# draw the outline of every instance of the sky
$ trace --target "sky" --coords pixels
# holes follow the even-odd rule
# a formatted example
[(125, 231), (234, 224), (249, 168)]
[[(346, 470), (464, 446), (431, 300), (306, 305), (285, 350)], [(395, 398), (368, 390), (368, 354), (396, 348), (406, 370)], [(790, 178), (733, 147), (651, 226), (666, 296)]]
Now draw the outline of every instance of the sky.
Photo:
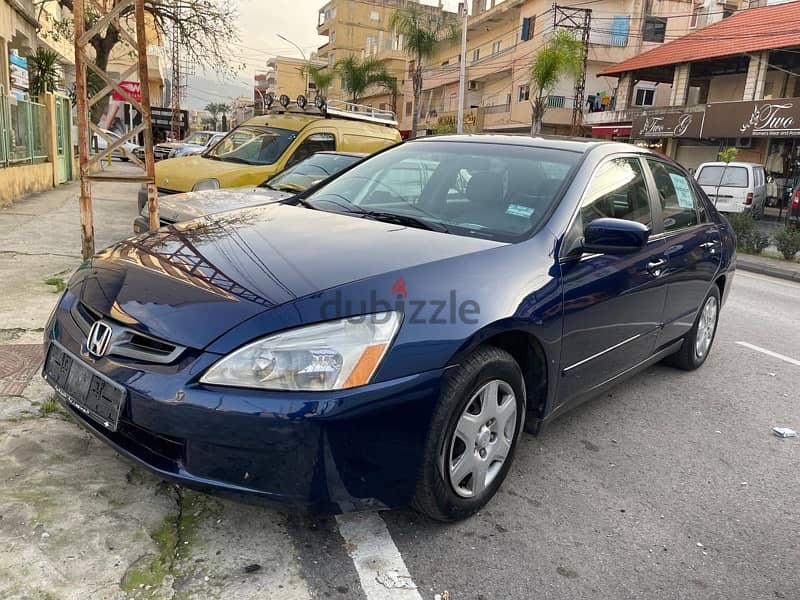
[[(238, 25), (241, 39), (231, 45), (232, 49), (231, 63), (241, 68), (237, 80), (221, 80), (213, 73), (197, 73), (189, 79), (186, 104), (192, 109), (198, 109), (213, 101), (228, 101), (236, 96), (252, 94), (250, 87), (254, 73), (264, 69), (268, 58), (277, 54), (301, 58), (300, 52), (290, 44), (276, 36), (281, 34), (299, 46), (307, 56), (327, 40), (316, 33), (319, 9), (326, 4), (326, 0), (232, 0), (239, 13)], [(444, 7), (448, 10), (457, 10), (458, 0), (444, 0)], [(436, 0), (422, 0), (427, 4), (436, 4)]]

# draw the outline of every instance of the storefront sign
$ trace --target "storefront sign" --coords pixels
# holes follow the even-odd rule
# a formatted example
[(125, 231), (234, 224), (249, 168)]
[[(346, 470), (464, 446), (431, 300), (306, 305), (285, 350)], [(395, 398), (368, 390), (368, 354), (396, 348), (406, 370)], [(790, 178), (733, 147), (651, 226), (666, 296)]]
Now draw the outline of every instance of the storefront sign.
[(29, 77), (27, 59), (13, 52), (9, 54), (10, 72), (10, 79), (11, 87), (24, 92), (28, 92), (29, 82)]
[(714, 103), (707, 107), (703, 134), (704, 138), (725, 137), (789, 137), (800, 136), (800, 97), (757, 101)]
[(631, 137), (635, 139), (662, 138), (695, 138), (700, 137), (702, 129), (704, 112), (666, 112), (648, 111), (648, 113), (635, 117), (632, 123)]
[[(141, 96), (140, 83), (137, 81), (121, 81), (119, 84), (121, 88), (125, 90), (136, 102), (141, 102)], [(129, 101), (119, 93), (115, 91), (112, 96), (113, 100), (123, 102)]]

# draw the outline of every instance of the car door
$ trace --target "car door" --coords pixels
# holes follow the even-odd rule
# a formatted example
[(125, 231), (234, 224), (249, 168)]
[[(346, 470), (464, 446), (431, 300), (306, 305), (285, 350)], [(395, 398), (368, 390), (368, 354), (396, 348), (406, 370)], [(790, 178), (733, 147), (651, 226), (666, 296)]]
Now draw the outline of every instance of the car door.
[(681, 337), (692, 327), (696, 313), (703, 301), (721, 264), (721, 237), (716, 225), (708, 218), (704, 203), (690, 176), (674, 165), (656, 158), (648, 158), (647, 162), (653, 177), (653, 186), (656, 190), (659, 201), (656, 208), (657, 216), (663, 224), (664, 233), (659, 237), (663, 239), (668, 263), (662, 275), (667, 287), (663, 329), (658, 344), (665, 345)]
[(654, 229), (645, 248), (626, 254), (585, 254), (560, 258), (563, 286), (564, 311), (561, 362), (562, 373), (559, 389), (559, 404), (564, 405), (582, 400), (595, 388), (648, 358), (653, 351), (661, 324), (666, 290), (661, 274), (666, 261), (659, 222), (653, 219), (653, 203), (650, 180), (644, 163), (639, 156), (622, 156), (607, 158), (594, 172), (582, 199), (580, 209), (567, 235), (567, 240), (581, 237), (585, 226), (596, 218), (608, 217), (626, 219), (643, 223)]

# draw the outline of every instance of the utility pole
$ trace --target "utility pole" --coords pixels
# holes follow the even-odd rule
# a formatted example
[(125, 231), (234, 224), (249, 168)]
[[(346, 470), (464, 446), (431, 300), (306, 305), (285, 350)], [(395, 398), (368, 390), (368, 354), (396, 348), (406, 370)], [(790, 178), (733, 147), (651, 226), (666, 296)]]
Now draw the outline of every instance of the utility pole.
[[(170, 97), (171, 118), (170, 121), (170, 133), (173, 140), (181, 139), (180, 133), (181, 117), (182, 75), (180, 66), (180, 54), (181, 48), (180, 39), (180, 26), (176, 18), (173, 23), (170, 42), (171, 46), (171, 74)], [(180, 10), (177, 5), (175, 9)]]
[[(91, 188), (91, 181), (142, 183), (147, 186), (151, 228), (158, 228), (158, 200), (155, 179), (147, 55), (146, 27), (144, 6), (145, 0), (120, 0), (103, 11), (106, 3), (101, 4), (93, 0), (89, 0), (92, 13), (91, 27), (87, 30), (86, 9), (86, 0), (75, 0), (73, 8), (74, 24), (74, 37), (80, 176), (81, 180), (79, 203), (81, 231), (81, 251), (84, 259), (90, 259), (95, 251)], [(120, 96), (142, 115), (141, 125), (121, 134), (119, 139), (112, 138), (89, 119), (89, 109), (115, 91)], [(94, 51), (89, 41), (99, 32), (105, 31), (109, 27), (115, 27), (136, 57), (136, 61), (116, 78), (111, 76), (94, 63)], [(131, 162), (144, 170), (142, 175), (122, 175), (97, 173), (93, 168), (117, 149), (122, 150)], [(124, 146), (125, 142), (135, 139), (140, 132), (144, 136), (145, 163), (141, 161)], [(87, 92), (87, 69), (91, 69), (105, 84), (103, 88), (89, 99)], [(140, 98), (135, 97), (118, 83), (138, 73), (140, 88)], [(94, 156), (90, 154), (89, 141), (91, 131), (106, 141), (106, 148)], [(120, 19), (119, 15), (132, 7), (134, 12), (135, 36), (131, 33), (128, 19)]]
[(554, 29), (559, 27), (576, 31), (580, 36), (583, 46), (583, 57), (581, 73), (576, 80), (571, 129), (571, 135), (576, 136), (581, 134), (584, 101), (585, 95), (585, 85), (588, 57), (589, 38), (591, 30), (591, 9), (576, 8), (553, 4), (554, 16)]
[(466, 78), (467, 31), (468, 27), (468, 8), (467, 7), (466, 0), (458, 5), (463, 17), (460, 62), (459, 88), (457, 122), (457, 133), (462, 135), (464, 124), (465, 94)]

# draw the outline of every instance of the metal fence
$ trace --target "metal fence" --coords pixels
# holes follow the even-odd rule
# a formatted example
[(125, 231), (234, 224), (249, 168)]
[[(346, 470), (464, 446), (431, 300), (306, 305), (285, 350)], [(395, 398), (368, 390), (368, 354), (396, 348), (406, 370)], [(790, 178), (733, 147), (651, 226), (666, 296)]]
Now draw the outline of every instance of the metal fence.
[(47, 160), (47, 142), (49, 138), (49, 122), (47, 110), (45, 106), (36, 102), (5, 95), (0, 86), (0, 167), (16, 164), (43, 162)]

